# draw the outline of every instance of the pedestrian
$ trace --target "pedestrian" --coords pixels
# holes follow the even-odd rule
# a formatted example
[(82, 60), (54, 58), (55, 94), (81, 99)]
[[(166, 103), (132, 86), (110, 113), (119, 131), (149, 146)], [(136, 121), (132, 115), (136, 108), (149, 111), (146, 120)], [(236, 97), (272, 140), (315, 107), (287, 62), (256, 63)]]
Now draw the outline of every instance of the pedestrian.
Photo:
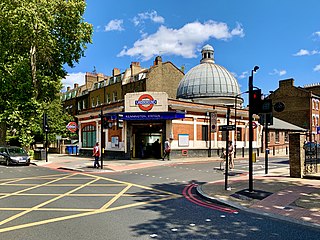
[(99, 160), (100, 156), (100, 153), (99, 142), (97, 142), (93, 149), (93, 155), (91, 156), (94, 156), (94, 166), (92, 167), (96, 168), (100, 168)]
[(161, 159), (161, 149), (159, 139), (157, 139), (152, 145), (154, 156), (154, 157), (159, 159), (160, 157)]
[(230, 170), (234, 169), (234, 165), (233, 152), (233, 148), (232, 141), (229, 141), (228, 151), (229, 163), (229, 168)]
[(171, 148), (170, 143), (168, 138), (167, 138), (164, 144), (164, 154), (162, 159), (164, 162), (164, 160), (167, 156), (167, 160), (170, 161), (170, 156)]

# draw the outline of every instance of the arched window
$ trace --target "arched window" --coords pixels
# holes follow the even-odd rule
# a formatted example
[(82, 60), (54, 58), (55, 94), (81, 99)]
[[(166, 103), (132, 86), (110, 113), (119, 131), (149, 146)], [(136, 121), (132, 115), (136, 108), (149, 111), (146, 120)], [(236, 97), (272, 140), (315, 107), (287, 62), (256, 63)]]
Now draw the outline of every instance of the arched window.
[(94, 146), (96, 142), (96, 127), (92, 125), (88, 125), (82, 128), (82, 147), (85, 148), (90, 148), (94, 147)]
[(316, 101), (312, 100), (312, 109), (315, 109), (315, 102)]

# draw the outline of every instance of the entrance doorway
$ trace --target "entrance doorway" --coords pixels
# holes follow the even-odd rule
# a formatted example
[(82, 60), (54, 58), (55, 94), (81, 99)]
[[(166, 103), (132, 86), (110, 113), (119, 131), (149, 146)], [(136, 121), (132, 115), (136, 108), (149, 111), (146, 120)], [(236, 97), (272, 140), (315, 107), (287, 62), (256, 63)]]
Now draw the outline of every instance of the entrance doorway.
[(131, 144), (131, 148), (133, 151), (132, 156), (133, 158), (148, 159), (160, 159), (162, 150), (163, 134), (166, 130), (164, 128), (165, 124), (161, 122), (153, 123), (132, 123), (132, 131), (133, 141)]

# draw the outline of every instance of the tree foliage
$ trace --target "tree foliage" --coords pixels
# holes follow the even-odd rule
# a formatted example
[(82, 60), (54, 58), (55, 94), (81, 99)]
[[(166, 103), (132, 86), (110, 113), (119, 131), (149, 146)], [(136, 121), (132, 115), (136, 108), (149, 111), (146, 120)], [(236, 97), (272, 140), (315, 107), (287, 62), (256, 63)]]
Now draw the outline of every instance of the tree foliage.
[[(61, 79), (66, 76), (65, 65), (72, 67), (77, 63), (84, 54), (87, 44), (91, 42), (92, 26), (83, 19), (86, 4), (84, 0), (57, 0), (53, 1), (41, 0), (1, 0), (0, 5), (0, 122), (0, 143), (4, 142), (6, 130), (13, 134), (19, 136), (19, 141), (25, 145), (31, 144), (34, 133), (38, 131), (41, 126), (43, 112), (52, 106), (61, 109), (61, 104), (57, 102), (58, 94), (62, 88)], [(52, 115), (51, 121), (58, 124), (64, 117)]]

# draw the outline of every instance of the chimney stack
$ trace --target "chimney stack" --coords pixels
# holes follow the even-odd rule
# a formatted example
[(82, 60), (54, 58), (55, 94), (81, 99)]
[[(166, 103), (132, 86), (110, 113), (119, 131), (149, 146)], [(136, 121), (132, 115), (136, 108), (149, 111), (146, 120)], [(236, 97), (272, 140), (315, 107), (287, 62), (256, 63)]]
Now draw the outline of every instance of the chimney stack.
[(155, 66), (162, 64), (162, 57), (161, 56), (157, 56), (155, 59), (154, 63), (154, 67)]
[(131, 70), (131, 76), (133, 76), (137, 73), (141, 71), (140, 62), (132, 62), (130, 66)]
[(294, 86), (294, 79), (292, 78), (288, 79), (282, 80), (279, 81), (279, 88), (285, 87), (283, 88), (290, 87)]
[(113, 77), (119, 75), (120, 73), (120, 69), (118, 68), (114, 68), (112, 72), (112, 75)]

